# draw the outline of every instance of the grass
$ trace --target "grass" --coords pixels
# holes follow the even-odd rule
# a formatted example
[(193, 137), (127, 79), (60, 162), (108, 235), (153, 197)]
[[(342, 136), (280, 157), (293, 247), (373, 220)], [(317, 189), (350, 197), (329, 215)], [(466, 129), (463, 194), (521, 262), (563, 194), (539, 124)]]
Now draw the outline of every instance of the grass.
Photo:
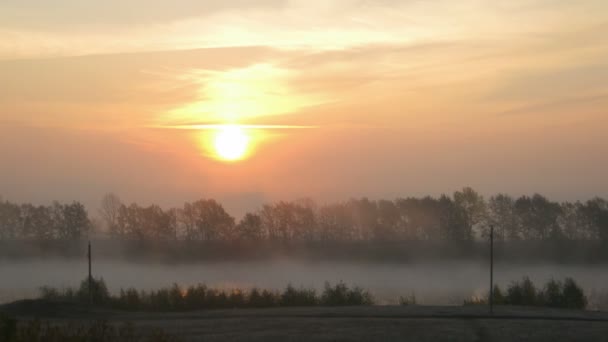
[(36, 320), (19, 322), (18, 320), (4, 316), (0, 316), (0, 341), (5, 342), (105, 342), (170, 342), (179, 341), (174, 337), (172, 337), (159, 330), (151, 331), (144, 335), (137, 333), (133, 324), (129, 323), (125, 323), (119, 326), (113, 326), (104, 321), (100, 321), (92, 323), (85, 323), (53, 324)]

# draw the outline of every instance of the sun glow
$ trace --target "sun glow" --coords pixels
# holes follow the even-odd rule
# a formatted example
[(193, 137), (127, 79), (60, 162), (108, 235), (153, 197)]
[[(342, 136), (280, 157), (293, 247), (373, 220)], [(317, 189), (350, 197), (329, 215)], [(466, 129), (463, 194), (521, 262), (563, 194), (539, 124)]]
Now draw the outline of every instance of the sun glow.
[(198, 96), (192, 100), (162, 114), (160, 122), (218, 122), (222, 123), (250, 121), (255, 118), (273, 116), (288, 113), (295, 113), (306, 107), (326, 102), (320, 95), (306, 94), (293, 90), (289, 85), (289, 80), (292, 75), (289, 71), (269, 64), (257, 64), (248, 67), (223, 71), (195, 70), (184, 71), (178, 78), (182, 81), (186, 81), (188, 85), (199, 85)]
[(222, 160), (229, 161), (236, 161), (244, 159), (247, 155), (250, 147), (250, 138), (242, 128), (236, 125), (226, 125), (219, 128), (215, 133), (213, 140), (213, 147), (217, 157)]

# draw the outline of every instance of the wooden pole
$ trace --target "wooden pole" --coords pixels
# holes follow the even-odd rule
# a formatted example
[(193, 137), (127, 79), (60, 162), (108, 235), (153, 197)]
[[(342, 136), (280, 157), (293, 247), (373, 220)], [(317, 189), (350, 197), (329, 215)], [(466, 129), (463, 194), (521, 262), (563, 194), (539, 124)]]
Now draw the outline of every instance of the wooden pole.
[(91, 243), (89, 240), (88, 245), (88, 282), (89, 302), (92, 306), (93, 302), (93, 291), (92, 287), (93, 283), (92, 272), (92, 262), (91, 247)]
[(494, 250), (493, 252), (494, 246), (494, 227), (492, 224), (490, 227), (490, 293), (489, 298), (490, 312), (492, 315), (493, 311), (493, 303), (494, 299), (493, 292), (494, 285), (493, 284), (493, 278)]

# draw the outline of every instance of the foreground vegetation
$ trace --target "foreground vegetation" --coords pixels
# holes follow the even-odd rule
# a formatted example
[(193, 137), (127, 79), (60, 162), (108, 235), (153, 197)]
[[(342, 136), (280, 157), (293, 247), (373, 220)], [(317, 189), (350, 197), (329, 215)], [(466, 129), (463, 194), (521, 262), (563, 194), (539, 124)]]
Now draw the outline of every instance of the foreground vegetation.
[[(87, 304), (92, 303), (99, 306), (128, 311), (187, 311), (211, 309), (291, 307), (334, 306), (355, 306), (374, 305), (374, 298), (368, 291), (358, 287), (350, 287), (343, 282), (333, 285), (326, 283), (324, 290), (320, 293), (313, 289), (288, 285), (282, 292), (256, 288), (248, 289), (219, 289), (200, 284), (185, 288), (175, 284), (171, 287), (148, 291), (138, 290), (133, 288), (121, 289), (117, 296), (109, 293), (104, 279), (92, 279), (92, 291), (89, 291), (89, 283), (87, 279), (83, 280), (78, 288), (58, 289), (44, 286), (40, 290), (41, 300)], [(571, 278), (567, 278), (563, 281), (550, 280), (542, 287), (538, 289), (528, 277), (524, 277), (521, 281), (513, 282), (504, 291), (498, 284), (493, 288), (494, 305), (510, 305), (578, 309), (585, 309), (588, 301), (583, 289)], [(484, 297), (465, 300), (464, 305), (488, 305), (489, 294)], [(408, 296), (400, 297), (399, 304), (404, 305), (417, 305), (415, 293)]]
[(292, 307), (311, 306), (340, 306), (371, 305), (375, 304), (373, 298), (369, 292), (358, 287), (350, 287), (341, 282), (333, 286), (327, 283), (323, 292), (319, 294), (314, 289), (298, 288), (289, 285), (281, 292), (254, 288), (250, 290), (237, 289), (227, 290), (211, 288), (203, 284), (183, 288), (176, 284), (171, 287), (150, 291), (139, 291), (135, 289), (121, 289), (119, 295), (111, 296), (103, 279), (94, 279), (92, 283), (92, 297), (89, 297), (89, 287), (88, 282), (85, 278), (78, 289), (69, 288), (60, 290), (48, 287), (41, 288), (41, 298), (52, 301), (60, 301), (82, 303), (88, 303), (92, 300), (94, 304), (122, 310), (145, 311), (181, 311), (211, 309), (244, 308)]
[[(566, 278), (563, 282), (552, 279), (547, 282), (542, 288), (537, 288), (534, 284), (528, 277), (524, 277), (521, 282), (514, 282), (507, 287), (505, 292), (497, 285), (493, 288), (493, 300), (495, 305), (508, 305), (531, 306), (560, 308), (577, 309), (585, 309), (588, 302), (583, 290), (572, 278)], [(484, 298), (475, 298), (465, 301), (465, 305), (487, 304), (489, 300), (489, 294)]]
[(42, 322), (38, 320), (20, 322), (15, 319), (3, 316), (0, 316), (0, 341), (5, 342), (114, 342), (169, 342), (178, 341), (177, 339), (166, 334), (159, 330), (153, 331), (143, 335), (137, 332), (133, 324), (125, 323), (119, 326), (113, 326), (104, 321), (84, 324), (84, 323), (52, 324), (48, 322)]

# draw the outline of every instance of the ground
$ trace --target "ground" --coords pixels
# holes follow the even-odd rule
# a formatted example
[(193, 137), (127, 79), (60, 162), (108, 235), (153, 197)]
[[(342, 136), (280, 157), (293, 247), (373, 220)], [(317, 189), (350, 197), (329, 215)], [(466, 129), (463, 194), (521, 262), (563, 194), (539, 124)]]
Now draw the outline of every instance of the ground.
[(85, 307), (63, 304), (54, 304), (37, 301), (23, 301), (16, 303), (0, 306), (0, 311), (25, 319), (32, 318), (49, 319), (60, 323), (76, 320), (96, 320), (103, 319), (113, 323), (131, 321), (144, 331), (151, 327), (164, 329), (167, 333), (181, 337), (185, 341), (393, 341), (598, 341), (608, 341), (608, 313), (537, 308), (497, 307), (491, 316), (486, 307), (382, 306), (338, 308), (290, 308), (217, 310), (180, 313), (130, 313), (96, 309), (91, 310)]

